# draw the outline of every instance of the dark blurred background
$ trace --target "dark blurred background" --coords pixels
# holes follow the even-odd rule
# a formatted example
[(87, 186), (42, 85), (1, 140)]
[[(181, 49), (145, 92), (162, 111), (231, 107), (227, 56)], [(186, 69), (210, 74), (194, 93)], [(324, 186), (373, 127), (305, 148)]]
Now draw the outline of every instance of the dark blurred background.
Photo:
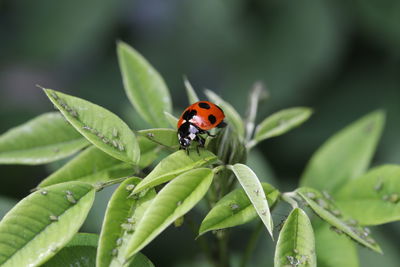
[[(34, 1), (4, 0), (0, 3), (0, 133), (44, 112), (51, 111), (52, 106), (35, 83), (81, 97), (106, 107), (130, 122), (135, 127), (135, 114), (124, 94), (115, 51), (116, 41), (121, 39), (133, 46), (149, 60), (165, 79), (170, 89), (177, 115), (187, 104), (182, 78), (186, 74), (201, 97), (203, 88), (212, 89), (234, 105), (240, 113), (244, 115), (247, 94), (253, 83), (260, 80), (266, 84), (271, 97), (261, 104), (258, 119), (262, 119), (272, 112), (296, 105), (309, 106), (315, 109), (315, 114), (306, 124), (288, 134), (262, 143), (249, 162), (261, 174), (269, 175), (268, 179), (281, 188), (293, 190), (304, 167), (312, 153), (332, 134), (361, 116), (376, 109), (387, 111), (387, 124), (373, 164), (400, 163), (400, 46), (400, 0), (301, 0), (205, 0), (199, 1), (167, 0), (71, 0), (67, 1), (39, 0)], [(1, 185), (0, 190), (0, 216), (50, 172), (62, 164), (56, 163), (45, 166), (0, 166)], [(191, 237), (175, 238), (184, 235), (185, 230), (171, 229), (148, 249), (147, 255), (159, 266), (185, 266), (194, 256), (197, 248)], [(400, 261), (399, 249), (400, 227), (398, 223), (384, 226), (379, 234), (386, 256), (379, 256), (362, 249), (362, 266), (397, 266)], [(101, 192), (85, 227), (85, 231), (98, 232), (106, 201), (112, 190)], [(273, 256), (259, 253), (253, 259), (255, 264)], [(261, 240), (256, 248), (262, 252), (269, 243)], [(243, 248), (232, 237), (232, 245), (239, 253)], [(246, 236), (249, 232), (249, 226), (239, 229), (239, 235)], [(183, 251), (187, 258), (178, 257)], [(168, 246), (168, 242), (174, 242), (174, 246)]]

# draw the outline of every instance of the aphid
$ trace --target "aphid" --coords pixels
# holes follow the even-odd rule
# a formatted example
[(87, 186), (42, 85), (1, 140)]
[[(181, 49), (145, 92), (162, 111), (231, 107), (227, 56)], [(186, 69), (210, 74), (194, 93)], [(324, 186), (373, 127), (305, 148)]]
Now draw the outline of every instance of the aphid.
[(240, 207), (239, 205), (235, 203), (231, 203), (230, 206), (231, 210), (234, 211), (238, 210)]
[(328, 207), (328, 205), (323, 199), (319, 198), (318, 200), (317, 198), (317, 202), (319, 206), (325, 209), (329, 208)]
[(112, 145), (116, 148), (118, 148), (118, 142), (116, 140), (112, 140)]
[(132, 191), (135, 187), (135, 185), (133, 184), (129, 184), (126, 186), (126, 190), (128, 191)]
[(340, 235), (341, 234), (344, 232), (339, 229), (333, 226), (331, 226), (330, 229), (331, 230), (335, 232)]
[(116, 241), (116, 245), (119, 246), (121, 246), (122, 242), (123, 244), (123, 239), (122, 238), (118, 238)]
[(224, 113), (222, 109), (216, 105), (210, 102), (206, 101), (201, 101), (193, 104), (186, 108), (180, 117), (177, 124), (178, 132), (178, 137), (180, 145), (180, 149), (185, 149), (188, 153), (188, 148), (193, 140), (197, 141), (200, 147), (204, 147), (205, 139), (199, 135), (201, 134), (206, 134), (213, 137), (208, 131), (216, 127), (221, 128), (226, 126), (226, 123), (223, 121), (225, 117)]
[(265, 210), (264, 210), (260, 213), (264, 216), (268, 215), (267, 214), (267, 211)]
[(116, 257), (118, 254), (118, 249), (116, 248), (114, 248), (111, 253), (112, 255), (112, 256)]
[(54, 215), (50, 215), (49, 218), (51, 221), (58, 221), (58, 216)]
[(56, 93), (52, 92), (49, 94), (56, 100), (58, 100), (58, 97)]
[(133, 218), (127, 218), (127, 222), (131, 224), (134, 224), (135, 223), (135, 219)]
[(134, 230), (134, 226), (132, 224), (128, 223), (123, 223), (122, 225), (121, 223), (121, 228), (126, 231), (128, 232), (132, 232)]
[(399, 195), (396, 193), (392, 193), (389, 198), (389, 201), (393, 203), (397, 203), (399, 200)]
[(48, 191), (44, 190), (42, 191), (41, 192), (42, 195), (47, 195), (48, 193)]
[(324, 197), (329, 200), (332, 200), (332, 198), (330, 194), (326, 191), (324, 191), (326, 190), (322, 191)]
[(342, 215), (340, 211), (341, 210), (332, 210), (331, 213), (337, 217), (340, 217)]
[(118, 150), (120, 151), (124, 151), (125, 149), (124, 145), (119, 142), (118, 143)]
[(117, 136), (118, 138), (118, 130), (115, 128), (113, 128), (112, 132), (112, 136), (116, 138)]
[(75, 110), (71, 110), (70, 112), (71, 116), (75, 117), (73, 118), (78, 118), (78, 114)]
[(311, 199), (315, 199), (316, 198), (316, 194), (313, 192), (308, 192), (307, 191), (306, 196)]
[(383, 183), (381, 179), (380, 181), (378, 181), (374, 187), (375, 192), (376, 191), (380, 191), (383, 187)]
[(354, 219), (348, 219), (346, 222), (347, 225), (352, 226), (357, 226), (358, 225), (358, 221)]
[(69, 202), (73, 204), (76, 204), (77, 202), (73, 196), (68, 194), (67, 193), (66, 197)]

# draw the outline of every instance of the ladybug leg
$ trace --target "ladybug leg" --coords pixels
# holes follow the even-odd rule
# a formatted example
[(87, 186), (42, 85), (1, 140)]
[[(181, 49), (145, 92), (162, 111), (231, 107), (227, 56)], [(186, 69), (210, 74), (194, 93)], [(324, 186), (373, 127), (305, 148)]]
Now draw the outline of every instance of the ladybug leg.
[(209, 131), (205, 130), (199, 130), (199, 134), (204, 134), (205, 132), (208, 136), (212, 137), (215, 137), (216, 135), (211, 134)]
[(198, 142), (197, 151), (197, 153), (200, 154), (199, 148), (201, 147), (204, 148), (205, 144), (205, 139), (198, 135), (198, 137), (197, 135), (195, 140)]
[(220, 122), (216, 127), (219, 128), (223, 128), (227, 126), (227, 122), (226, 124), (224, 121)]
[(216, 135), (210, 134), (210, 132), (209, 131), (205, 131), (206, 134), (211, 137), (216, 137)]

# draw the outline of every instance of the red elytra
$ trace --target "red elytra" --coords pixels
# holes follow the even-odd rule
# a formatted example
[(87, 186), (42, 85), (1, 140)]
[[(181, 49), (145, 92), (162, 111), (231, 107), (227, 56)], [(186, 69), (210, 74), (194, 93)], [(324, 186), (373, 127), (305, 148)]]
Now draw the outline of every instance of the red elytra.
[(186, 108), (180, 117), (177, 126), (178, 129), (186, 120), (193, 124), (199, 128), (203, 130), (209, 130), (215, 127), (221, 123), (225, 117), (223, 110), (218, 106), (208, 101), (200, 101), (193, 104)]
[(204, 138), (200, 137), (199, 134), (208, 133), (206, 134), (210, 135), (208, 131), (209, 130), (216, 127), (223, 127), (226, 125), (223, 121), (225, 117), (223, 110), (215, 104), (208, 101), (200, 101), (193, 104), (186, 108), (180, 117), (177, 124), (178, 132), (178, 136), (181, 148), (186, 149), (194, 139), (195, 140), (198, 141), (200, 146), (204, 146)]

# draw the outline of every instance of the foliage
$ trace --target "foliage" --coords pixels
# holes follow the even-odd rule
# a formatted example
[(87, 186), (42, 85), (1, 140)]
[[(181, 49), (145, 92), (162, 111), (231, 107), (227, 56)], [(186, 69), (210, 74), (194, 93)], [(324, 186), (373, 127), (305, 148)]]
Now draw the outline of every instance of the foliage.
[[(172, 113), (172, 103), (168, 89), (160, 74), (137, 52), (126, 43), (118, 42), (118, 56), (126, 94), (139, 115), (153, 128), (132, 130), (125, 122), (112, 112), (91, 102), (50, 89), (41, 88), (60, 113), (45, 114), (7, 132), (0, 136), (0, 163), (41, 164), (65, 158), (80, 150), (85, 149), (40, 183), (34, 192), (18, 203), (0, 222), (0, 266), (40, 266), (77, 264), (90, 266), (153, 266), (150, 260), (140, 252), (173, 223), (178, 227), (185, 223), (184, 216), (202, 201), (210, 209), (200, 224), (194, 226), (200, 242), (206, 242), (204, 236), (210, 231), (219, 244), (219, 253), (213, 253), (207, 243), (203, 247), (210, 262), (218, 266), (229, 266), (228, 236), (234, 227), (256, 220), (273, 236), (274, 224), (271, 213), (278, 202), (284, 202), (293, 207), (278, 236), (275, 254), (275, 266), (318, 266), (332, 266), (329, 257), (345, 255), (347, 259), (339, 264), (358, 267), (358, 256), (354, 244), (339, 235), (346, 235), (359, 244), (379, 253), (381, 249), (366, 227), (399, 220), (400, 166), (387, 165), (367, 171), (383, 128), (385, 114), (380, 111), (371, 113), (330, 138), (312, 157), (301, 179), (301, 187), (291, 192), (281, 193), (278, 189), (261, 179), (246, 163), (247, 156), (259, 142), (286, 133), (306, 121), (313, 111), (306, 107), (297, 107), (279, 111), (266, 118), (256, 126), (257, 105), (265, 89), (256, 84), (249, 96), (248, 115), (244, 120), (232, 105), (210, 90), (205, 91), (206, 96), (225, 111), (228, 127), (216, 132), (216, 137), (206, 136), (206, 147), (200, 149), (193, 144), (188, 153), (179, 149), (175, 128), (176, 120)], [(78, 232), (92, 205), (96, 192), (112, 184), (119, 184), (109, 201), (100, 236), (86, 235)], [(198, 96), (186, 78), (185, 83), (189, 103), (197, 102)], [(310, 218), (304, 210), (312, 211), (322, 219)], [(167, 156), (158, 161), (160, 151)], [(249, 255), (244, 255), (242, 263), (246, 264)], [(325, 252), (329, 249), (331, 256)]]

